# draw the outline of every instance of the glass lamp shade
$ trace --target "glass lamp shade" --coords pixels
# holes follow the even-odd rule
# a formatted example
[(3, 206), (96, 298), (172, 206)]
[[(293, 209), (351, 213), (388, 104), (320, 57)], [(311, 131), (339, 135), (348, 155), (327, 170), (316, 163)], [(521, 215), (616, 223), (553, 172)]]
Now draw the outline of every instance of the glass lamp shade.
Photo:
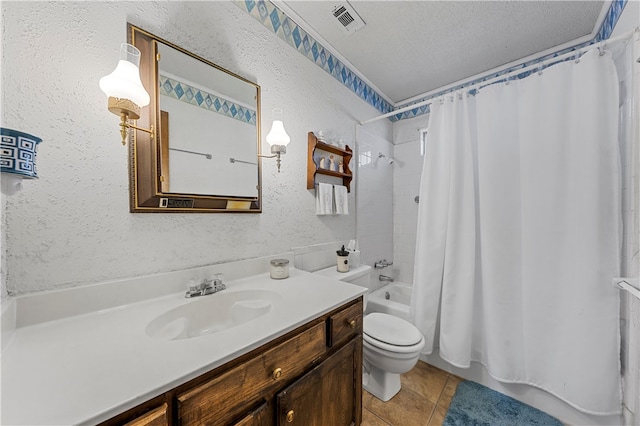
[(109, 97), (111, 97), (130, 100), (140, 107), (148, 105), (150, 101), (150, 96), (144, 88), (140, 79), (139, 67), (140, 55), (140, 51), (135, 47), (126, 43), (121, 44), (120, 57), (118, 64), (114, 71), (110, 74), (101, 78), (99, 84), (102, 91)]
[(286, 132), (284, 128), (283, 122), (280, 120), (274, 120), (270, 132), (267, 134), (266, 139), (267, 143), (271, 146), (278, 145), (287, 146), (290, 141), (290, 137)]

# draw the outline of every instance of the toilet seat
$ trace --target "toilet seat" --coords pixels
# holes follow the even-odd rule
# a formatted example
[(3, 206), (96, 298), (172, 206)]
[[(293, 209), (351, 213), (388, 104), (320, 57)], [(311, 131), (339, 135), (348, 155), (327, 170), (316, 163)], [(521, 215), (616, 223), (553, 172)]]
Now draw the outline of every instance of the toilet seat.
[(363, 339), (368, 343), (377, 347), (391, 352), (404, 353), (415, 351), (416, 346), (421, 345), (424, 339), (422, 335), (414, 325), (402, 319), (389, 314), (379, 313), (372, 313), (365, 316), (363, 323)]

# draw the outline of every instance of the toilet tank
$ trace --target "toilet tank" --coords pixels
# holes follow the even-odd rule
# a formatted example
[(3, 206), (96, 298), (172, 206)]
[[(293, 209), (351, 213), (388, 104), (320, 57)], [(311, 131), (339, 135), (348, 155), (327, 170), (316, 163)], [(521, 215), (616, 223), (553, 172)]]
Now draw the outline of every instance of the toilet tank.
[(338, 272), (336, 266), (334, 266), (317, 271), (315, 273), (331, 279), (348, 282), (352, 284), (364, 287), (369, 288), (371, 269), (372, 269), (370, 265), (363, 265), (356, 268), (352, 268), (347, 272), (344, 273)]

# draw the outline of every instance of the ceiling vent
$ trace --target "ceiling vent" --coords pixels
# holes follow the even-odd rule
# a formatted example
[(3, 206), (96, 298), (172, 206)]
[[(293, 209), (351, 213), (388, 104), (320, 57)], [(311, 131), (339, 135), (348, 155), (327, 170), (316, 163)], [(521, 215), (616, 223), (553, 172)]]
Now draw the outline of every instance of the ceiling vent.
[(352, 6), (346, 1), (343, 2), (335, 3), (334, 2), (331, 8), (331, 12), (333, 17), (333, 21), (349, 36), (365, 26), (365, 23)]

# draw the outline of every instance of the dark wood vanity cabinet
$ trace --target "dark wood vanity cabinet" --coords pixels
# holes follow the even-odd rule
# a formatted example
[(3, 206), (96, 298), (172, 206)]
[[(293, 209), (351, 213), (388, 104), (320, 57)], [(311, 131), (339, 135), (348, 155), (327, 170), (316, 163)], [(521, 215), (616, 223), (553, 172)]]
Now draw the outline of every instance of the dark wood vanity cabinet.
[(310, 426), (357, 426), (361, 423), (362, 335), (362, 297), (314, 320), (232, 361), (108, 421), (103, 425), (128, 424), (139, 426), (182, 425), (241, 426), (299, 425)]

